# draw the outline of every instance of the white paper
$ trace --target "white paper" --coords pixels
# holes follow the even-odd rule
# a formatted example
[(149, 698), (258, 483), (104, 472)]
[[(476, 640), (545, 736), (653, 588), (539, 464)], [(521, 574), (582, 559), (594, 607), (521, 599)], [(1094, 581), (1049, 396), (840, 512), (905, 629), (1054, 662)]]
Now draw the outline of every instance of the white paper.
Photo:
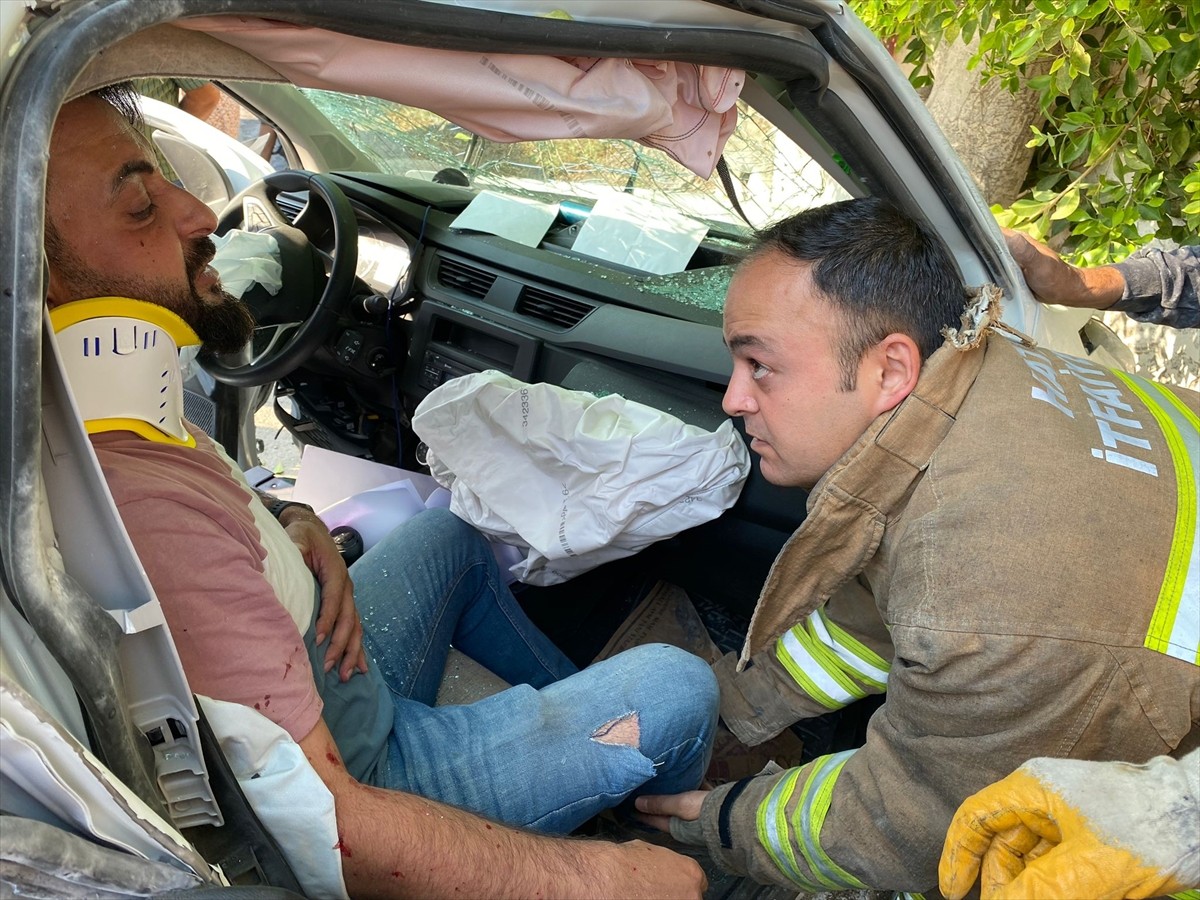
[[(345, 524), (358, 530), (364, 544), (364, 550), (368, 550), (394, 528), (426, 509), (451, 508), (452, 494), (431, 476), (350, 456), (309, 445), (304, 448), (300, 468), (291, 499), (310, 504), (330, 529)], [(516, 577), (509, 569), (522, 558), (519, 550), (493, 538), (489, 540), (505, 584), (511, 584)]]
[(426, 507), (411, 480), (406, 479), (358, 493), (316, 511), (329, 529), (345, 525), (356, 528), (363, 542), (364, 550), (368, 550), (381, 540), (398, 525), (423, 511)]
[(198, 700), (240, 787), (267, 831), (278, 844), (301, 886), (305, 898), (346, 898), (333, 797), (297, 745), (283, 729), (248, 707), (198, 695)]
[(620, 193), (602, 196), (590, 212), (571, 248), (576, 252), (652, 274), (661, 275), (683, 271), (708, 230), (707, 226), (649, 201), (629, 194)]
[(328, 450), (308, 444), (304, 449), (291, 500), (308, 504), (316, 510), (321, 510), (355, 494), (401, 481), (410, 480), (423, 502), (438, 486), (437, 481), (426, 475)]
[(476, 196), (450, 226), (454, 229), (475, 231), (497, 235), (530, 247), (538, 247), (558, 214), (558, 204), (541, 202), (524, 198), (483, 191)]

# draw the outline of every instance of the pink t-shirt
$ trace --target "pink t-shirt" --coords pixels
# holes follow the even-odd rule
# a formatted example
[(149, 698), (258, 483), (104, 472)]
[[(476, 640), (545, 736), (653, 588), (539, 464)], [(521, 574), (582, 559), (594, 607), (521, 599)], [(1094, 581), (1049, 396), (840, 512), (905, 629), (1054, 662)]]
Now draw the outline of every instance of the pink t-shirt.
[(160, 602), (193, 691), (257, 709), (300, 741), (318, 722), (322, 709), (303, 635), (310, 626), (315, 602), (315, 583), (295, 545), (254, 494), (228, 458), (204, 434), (192, 428), (197, 448), (152, 442), (125, 431), (92, 435), (92, 441), (120, 515)]

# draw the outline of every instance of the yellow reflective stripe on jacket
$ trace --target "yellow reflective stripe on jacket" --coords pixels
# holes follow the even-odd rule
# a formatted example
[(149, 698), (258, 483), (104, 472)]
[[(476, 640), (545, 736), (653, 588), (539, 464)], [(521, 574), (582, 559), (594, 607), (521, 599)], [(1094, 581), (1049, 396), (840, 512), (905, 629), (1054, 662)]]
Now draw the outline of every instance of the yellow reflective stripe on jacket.
[(1200, 900), (1200, 889), (1191, 889), (1168, 895), (1173, 900)]
[[(865, 888), (864, 884), (833, 862), (820, 845), (820, 832), (829, 809), (833, 787), (844, 765), (854, 751), (843, 752), (821, 757), (804, 767), (789, 771), (760, 804), (757, 813), (757, 830), (760, 843), (781, 871), (800, 888), (807, 890)], [(793, 811), (789, 816), (786, 809), (792, 802), (797, 784), (803, 775), (808, 776)], [(798, 847), (803, 857), (804, 869), (796, 857), (793, 847)]]
[(856, 686), (842, 673), (835, 654), (808, 633), (802, 622), (783, 634), (776, 643), (776, 657), (799, 685), (813, 700), (830, 710), (836, 710), (866, 696), (866, 692)]
[(798, 768), (792, 770), (777, 782), (774, 788), (760, 804), (756, 814), (757, 834), (759, 841), (778, 868), (798, 886), (806, 890), (819, 891), (823, 886), (810, 882), (801, 874), (794, 855), (786, 813), (786, 808), (792, 796), (802, 770)]
[(776, 658), (806, 693), (824, 707), (834, 711), (866, 696), (868, 692), (858, 682), (870, 685), (880, 690), (885, 690), (890, 664), (827, 618), (824, 609), (814, 612), (804, 621), (785, 632), (776, 643)]
[(1115, 372), (1145, 404), (1160, 427), (1171, 455), (1177, 488), (1176, 518), (1173, 538), (1163, 582), (1144, 645), (1148, 648), (1200, 666), (1200, 543), (1198, 539), (1200, 509), (1197, 500), (1196, 460), (1200, 459), (1200, 418), (1167, 388), (1121, 372)]
[(834, 786), (844, 766), (854, 751), (846, 751), (813, 761), (814, 771), (807, 785), (792, 819), (801, 838), (801, 851), (820, 879), (837, 888), (849, 888), (866, 889), (866, 885), (840, 867), (825, 853), (820, 843), (820, 833), (829, 810)]
[(809, 618), (809, 631), (834, 651), (845, 670), (859, 679), (881, 690), (885, 689), (890, 669), (890, 664), (828, 618), (824, 608), (820, 608)]

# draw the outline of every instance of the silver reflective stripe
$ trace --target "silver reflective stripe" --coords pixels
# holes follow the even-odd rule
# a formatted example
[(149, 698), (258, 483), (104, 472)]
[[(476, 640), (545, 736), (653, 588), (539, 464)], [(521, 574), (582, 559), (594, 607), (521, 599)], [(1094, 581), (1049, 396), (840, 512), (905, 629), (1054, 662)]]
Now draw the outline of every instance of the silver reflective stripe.
[(845, 763), (855, 751), (849, 750), (822, 757), (812, 763), (813, 771), (803, 789), (799, 803), (793, 817), (803, 856), (819, 882), (834, 889), (849, 888), (861, 888), (865, 886), (835, 863), (826, 853), (820, 844), (820, 835), (829, 807), (829, 801), (833, 786)]
[(889, 669), (881, 669), (862, 657), (849, 647), (843, 645), (832, 636), (826, 625), (824, 609), (819, 609), (810, 616), (809, 620), (817, 637), (838, 656), (847, 670), (865, 680), (886, 685), (889, 673)]
[[(794, 855), (791, 848), (791, 834), (786, 818), (786, 807), (793, 794), (801, 770), (795, 769), (780, 779), (759, 807), (758, 820), (760, 841), (774, 862), (793, 882), (805, 888), (819, 887), (804, 878), (796, 867)], [(783, 833), (779, 832), (781, 820), (784, 828)]]
[[(800, 625), (785, 633), (780, 639), (779, 648), (781, 654), (786, 654), (789, 660), (781, 660), (805, 690), (810, 690), (813, 685), (819, 693), (814, 698), (823, 705), (833, 709), (842, 707), (859, 698), (848, 692), (829, 675), (820, 663), (801, 643), (793, 631), (804, 626)], [(803, 682), (807, 679), (812, 682), (811, 686)], [(791, 662), (793, 666), (786, 666), (787, 661)]]

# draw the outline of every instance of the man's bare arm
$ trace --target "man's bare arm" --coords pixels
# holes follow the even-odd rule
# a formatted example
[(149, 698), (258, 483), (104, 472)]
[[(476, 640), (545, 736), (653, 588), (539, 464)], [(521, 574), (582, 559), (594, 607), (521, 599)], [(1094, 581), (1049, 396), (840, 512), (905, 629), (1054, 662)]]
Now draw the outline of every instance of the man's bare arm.
[(1118, 269), (1111, 266), (1080, 268), (1066, 262), (1047, 246), (1019, 232), (1002, 229), (1008, 249), (1022, 270), (1030, 290), (1045, 302), (1074, 307), (1091, 308), (1101, 310), (1107, 309), (1120, 300), (1125, 288), (1125, 281)]
[(346, 772), (334, 740), (322, 720), (299, 745), (334, 797), (340, 848), (346, 885), (351, 896), (416, 896), (604, 898), (701, 897), (707, 884), (701, 868), (693, 861), (663, 848), (635, 841), (623, 844), (553, 838), (516, 830), (423, 797), (361, 785)]
[(220, 90), (213, 82), (208, 82), (193, 89), (185, 91), (180, 103), (180, 109), (202, 120), (206, 120), (220, 102), (221, 96)]

